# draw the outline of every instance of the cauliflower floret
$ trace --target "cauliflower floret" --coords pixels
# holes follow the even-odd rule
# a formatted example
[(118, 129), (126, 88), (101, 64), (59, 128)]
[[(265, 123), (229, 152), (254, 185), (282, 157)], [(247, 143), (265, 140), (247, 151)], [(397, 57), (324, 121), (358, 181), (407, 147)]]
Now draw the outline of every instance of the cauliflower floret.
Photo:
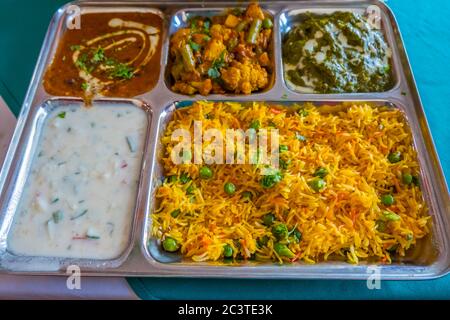
[(190, 29), (186, 28), (182, 28), (175, 32), (174, 34), (171, 38), (170, 42), (171, 46), (171, 50), (174, 55), (175, 50), (176, 51), (185, 43), (186, 43), (189, 37), (190, 33)]
[(268, 84), (269, 80), (267, 71), (258, 64), (253, 64), (248, 61), (243, 62), (245, 63), (236, 62), (230, 67), (221, 69), (221, 77), (223, 81), (225, 86), (230, 90), (232, 90), (238, 93), (250, 94), (252, 91), (256, 91), (265, 88)]
[(212, 61), (220, 57), (221, 53), (226, 49), (225, 45), (220, 41), (216, 39), (212, 39), (208, 44), (206, 48), (205, 47), (204, 56), (205, 60), (210, 61)]
[(264, 18), (264, 14), (261, 8), (258, 4), (254, 2), (249, 5), (246, 11), (246, 14), (245, 14), (248, 18), (255, 19), (259, 19), (263, 20)]
[(227, 41), (229, 40), (232, 33), (232, 31), (231, 29), (219, 24), (213, 24), (210, 29), (210, 33), (212, 38), (215, 39), (222, 41)]

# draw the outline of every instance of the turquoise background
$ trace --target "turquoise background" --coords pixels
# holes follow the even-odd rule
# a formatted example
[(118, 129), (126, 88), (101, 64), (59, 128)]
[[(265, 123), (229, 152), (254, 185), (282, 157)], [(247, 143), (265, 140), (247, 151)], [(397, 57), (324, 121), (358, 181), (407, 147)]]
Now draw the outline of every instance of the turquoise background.
[[(142, 298), (153, 299), (335, 299), (450, 299), (450, 275), (436, 280), (400, 282), (396, 281), (382, 281), (381, 290), (368, 290), (365, 281), (266, 280), (222, 280), (200, 279), (167, 279), (163, 278), (129, 279), (129, 283)], [(424, 0), (420, 1), (400, 0), (388, 0), (388, 5), (393, 9), (398, 21), (410, 59), (431, 131), (447, 180), (450, 176), (450, 112), (448, 111), (450, 98), (449, 82), (450, 68), (450, 17), (450, 0)], [(17, 116), (25, 95), (51, 15), (66, 1), (48, 0), (0, 0), (0, 94)]]

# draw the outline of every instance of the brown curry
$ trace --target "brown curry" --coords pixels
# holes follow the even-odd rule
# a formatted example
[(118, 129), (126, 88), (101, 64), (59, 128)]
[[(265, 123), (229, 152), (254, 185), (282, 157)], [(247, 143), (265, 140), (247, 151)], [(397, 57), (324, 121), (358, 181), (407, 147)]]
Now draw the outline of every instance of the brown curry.
[(63, 36), (52, 63), (46, 72), (44, 78), (44, 86), (47, 92), (53, 95), (72, 96), (82, 96), (89, 99), (96, 95), (123, 97), (132, 97), (150, 91), (157, 83), (160, 73), (161, 37), (163, 21), (158, 15), (151, 13), (137, 13), (93, 13), (81, 15), (81, 29), (67, 30)]

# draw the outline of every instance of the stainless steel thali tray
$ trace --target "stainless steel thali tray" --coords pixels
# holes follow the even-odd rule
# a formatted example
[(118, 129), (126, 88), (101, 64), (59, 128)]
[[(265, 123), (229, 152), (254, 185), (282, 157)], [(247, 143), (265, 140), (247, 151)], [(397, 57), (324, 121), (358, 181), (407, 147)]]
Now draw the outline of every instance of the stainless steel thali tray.
[[(248, 262), (235, 266), (206, 263), (196, 263), (166, 256), (156, 250), (149, 235), (155, 188), (161, 180), (162, 174), (158, 161), (159, 139), (172, 113), (179, 104), (198, 99), (246, 101), (311, 102), (319, 104), (330, 102), (359, 101), (369, 101), (398, 108), (404, 113), (410, 125), (421, 168), (421, 182), (424, 196), (433, 217), (432, 235), (416, 248), (409, 259), (389, 265), (379, 265), (381, 279), (426, 279), (438, 277), (450, 272), (450, 204), (447, 186), (431, 136), (395, 17), (385, 4), (376, 0), (358, 1), (259, 1), (263, 8), (274, 17), (274, 54), (275, 67), (272, 86), (262, 92), (249, 95), (232, 95), (186, 96), (172, 92), (167, 83), (168, 46), (170, 34), (182, 25), (189, 16), (215, 13), (231, 7), (245, 7), (246, 3), (225, 2), (200, 2), (156, 1), (104, 2), (82, 1), (69, 3), (57, 11), (50, 24), (18, 121), (17, 126), (0, 175), (0, 273), (65, 275), (67, 266), (74, 264), (79, 265), (84, 275), (96, 276), (155, 276), (256, 278), (366, 279), (371, 273), (370, 264), (351, 265), (344, 262), (327, 262), (314, 265), (300, 264), (284, 265)], [(68, 101), (79, 102), (80, 98), (50, 96), (44, 89), (42, 83), (44, 71), (51, 61), (65, 28), (65, 22), (68, 18), (67, 8), (71, 5), (79, 5), (82, 13), (107, 11), (111, 12), (137, 11), (157, 13), (164, 18), (160, 76), (156, 85), (150, 92), (128, 99), (105, 98), (95, 102), (129, 103), (145, 109), (148, 115), (149, 123), (130, 244), (128, 249), (118, 259), (111, 261), (64, 259), (41, 257), (22, 257), (14, 255), (8, 250), (7, 239), (17, 203), (31, 160), (31, 149), (36, 142), (36, 136), (43, 110), (54, 104), (63, 104)], [(375, 9), (380, 13), (382, 28), (393, 53), (392, 61), (395, 84), (390, 91), (375, 93), (303, 94), (290, 90), (284, 79), (281, 52), (281, 38), (295, 21), (294, 16), (301, 12), (365, 11)]]

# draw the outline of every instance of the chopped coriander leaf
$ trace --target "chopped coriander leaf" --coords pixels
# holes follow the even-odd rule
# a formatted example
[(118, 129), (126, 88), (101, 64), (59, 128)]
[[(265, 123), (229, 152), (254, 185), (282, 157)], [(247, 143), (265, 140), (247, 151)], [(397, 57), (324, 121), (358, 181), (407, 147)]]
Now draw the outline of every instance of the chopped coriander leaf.
[(217, 69), (218, 68), (209, 68), (208, 71), (208, 76), (213, 79), (219, 78), (221, 74), (220, 73)]
[(211, 23), (212, 22), (208, 19), (203, 22), (203, 28), (206, 30), (204, 31), (209, 31)]
[(253, 120), (250, 124), (250, 126), (248, 126), (252, 129), (255, 129), (256, 130), (260, 128), (260, 121), (258, 120)]
[(318, 167), (320, 168), (317, 168), (313, 175), (318, 177), (323, 178), (328, 174), (328, 170), (327, 169), (323, 167)]
[(89, 84), (85, 82), (81, 84), (81, 88), (84, 92), (85, 91), (89, 88)]
[(116, 64), (110, 74), (110, 77), (113, 78), (127, 79), (128, 80), (132, 78), (134, 74), (132, 68), (127, 65), (122, 63), (117, 63), (119, 64)]
[(130, 151), (131, 152), (133, 153), (136, 152), (137, 148), (137, 143), (135, 139), (133, 138), (135, 137), (130, 136), (126, 136), (126, 141)]
[(66, 115), (66, 112), (62, 112), (58, 114), (57, 117), (62, 118), (60, 119), (64, 119)]
[(187, 173), (182, 173), (180, 176), (180, 182), (183, 184), (185, 184), (191, 180), (191, 179), (188, 175)]
[(286, 160), (280, 159), (279, 162), (280, 167), (285, 170), (288, 169), (289, 166), (291, 162), (290, 158), (289, 160)]
[(201, 45), (198, 44), (192, 41), (189, 41), (189, 44), (193, 51), (199, 51), (201, 49)]
[(70, 218), (71, 221), (72, 219), (72, 221), (77, 219), (85, 215), (88, 211), (87, 209), (83, 211), (79, 214)]
[(54, 212), (53, 211), (52, 218), (54, 222), (54, 223), (58, 223), (62, 220), (63, 216), (63, 213), (59, 210)]
[(104, 50), (103, 48), (99, 47), (94, 53), (92, 58), (91, 61), (93, 63), (98, 63), (104, 60), (105, 59)]
[(283, 176), (282, 175), (278, 170), (275, 174), (269, 175), (265, 175), (260, 181), (261, 186), (265, 188), (271, 188), (273, 187), (282, 180)]
[(70, 48), (71, 51), (76, 51), (80, 49), (80, 45), (71, 45)]

